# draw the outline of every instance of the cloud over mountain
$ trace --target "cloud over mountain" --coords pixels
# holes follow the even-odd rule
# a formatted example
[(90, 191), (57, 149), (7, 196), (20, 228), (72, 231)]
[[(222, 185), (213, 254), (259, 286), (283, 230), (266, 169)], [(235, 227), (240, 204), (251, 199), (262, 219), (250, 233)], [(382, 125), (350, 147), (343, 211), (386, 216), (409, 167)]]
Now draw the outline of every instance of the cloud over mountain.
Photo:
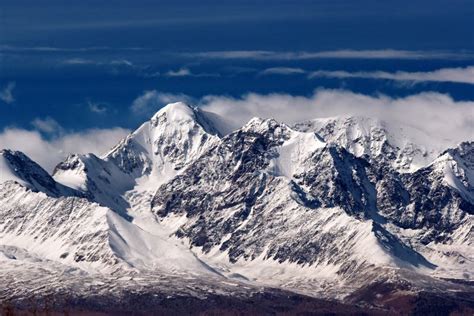
[[(121, 128), (99, 129), (90, 129), (80, 132), (63, 133), (50, 139), (43, 137), (39, 131), (14, 128), (5, 128), (0, 134), (0, 149), (6, 149), (19, 150), (25, 153), (37, 162), (48, 171), (51, 172), (55, 166), (69, 154), (74, 153), (89, 153), (102, 154), (107, 151), (131, 131)], [(35, 127), (44, 132), (55, 132), (57, 128), (61, 128), (58, 123), (51, 119), (39, 120), (34, 121)]]
[(474, 101), (456, 101), (448, 95), (435, 92), (426, 92), (399, 98), (382, 95), (375, 96), (360, 94), (345, 90), (320, 90), (315, 91), (313, 95), (307, 96), (297, 96), (286, 94), (262, 94), (250, 93), (238, 98), (222, 96), (208, 96), (199, 101), (204, 110), (214, 113), (226, 119), (228, 123), (228, 131), (238, 128), (244, 124), (253, 117), (272, 118), (289, 123), (293, 123), (315, 118), (352, 115), (374, 117), (395, 124), (401, 123), (418, 128), (434, 139), (448, 139), (455, 143), (472, 139), (474, 132)]

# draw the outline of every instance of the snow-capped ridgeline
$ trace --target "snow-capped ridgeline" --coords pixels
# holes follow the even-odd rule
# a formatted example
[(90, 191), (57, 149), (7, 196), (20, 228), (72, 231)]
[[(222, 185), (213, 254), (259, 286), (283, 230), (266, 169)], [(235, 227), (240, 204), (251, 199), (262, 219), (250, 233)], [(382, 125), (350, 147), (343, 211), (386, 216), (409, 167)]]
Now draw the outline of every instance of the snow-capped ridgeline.
[(402, 123), (395, 125), (374, 118), (351, 116), (347, 117), (320, 118), (295, 124), (294, 128), (301, 131), (311, 131), (315, 132), (328, 142), (337, 144), (345, 148), (354, 155), (358, 157), (365, 157), (371, 161), (377, 162), (388, 162), (396, 170), (400, 172), (412, 172), (430, 163), (444, 150), (454, 144), (448, 140), (437, 139), (435, 140), (422, 130)]
[(423, 133), (406, 127), (394, 127), (370, 118), (352, 117), (318, 119), (289, 126), (271, 119), (254, 118), (241, 128), (226, 135), (219, 132), (206, 113), (181, 103), (167, 105), (102, 157), (92, 155), (72, 155), (56, 167), (52, 177), (22, 153), (6, 150), (0, 151), (0, 244), (22, 248), (38, 256), (91, 271), (110, 273), (120, 270), (136, 273), (147, 271), (169, 274), (187, 273), (231, 278), (313, 292), (321, 289), (319, 280), (346, 287), (357, 279), (358, 286), (377, 278), (378, 269), (409, 270), (419, 274), (471, 279), (470, 271), (474, 270), (472, 237), (474, 205), (474, 142), (467, 142), (442, 152), (438, 145), (431, 145)]

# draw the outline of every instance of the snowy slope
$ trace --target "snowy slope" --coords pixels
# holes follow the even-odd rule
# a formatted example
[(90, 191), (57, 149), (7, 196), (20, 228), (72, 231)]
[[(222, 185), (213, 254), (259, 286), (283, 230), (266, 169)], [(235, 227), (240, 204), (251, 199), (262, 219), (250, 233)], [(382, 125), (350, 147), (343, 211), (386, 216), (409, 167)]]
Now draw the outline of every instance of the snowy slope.
[(0, 184), (0, 244), (22, 248), (42, 258), (78, 267), (87, 271), (109, 273), (119, 270), (130, 271), (153, 271), (167, 274), (184, 273), (207, 275), (215, 273), (199, 260), (183, 245), (176, 240), (147, 233), (109, 209), (90, 202), (85, 198), (70, 197), (57, 199), (41, 193), (32, 192), (17, 184), (11, 182)]

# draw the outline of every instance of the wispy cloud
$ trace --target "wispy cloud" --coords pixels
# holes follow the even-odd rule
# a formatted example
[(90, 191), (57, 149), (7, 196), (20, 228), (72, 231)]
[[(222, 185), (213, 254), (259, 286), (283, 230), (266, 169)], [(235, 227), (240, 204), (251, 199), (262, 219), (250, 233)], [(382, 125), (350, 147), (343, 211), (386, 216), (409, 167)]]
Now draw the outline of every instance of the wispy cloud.
[(47, 52), (52, 53), (71, 52), (75, 52), (79, 53), (83, 52), (110, 51), (114, 52), (121, 51), (153, 51), (158, 54), (170, 57), (202, 58), (207, 59), (242, 59), (265, 60), (290, 60), (329, 59), (409, 59), (413, 60), (422, 59), (474, 59), (474, 51), (451, 51), (447, 50), (441, 51), (435, 51), (383, 49), (363, 50), (344, 49), (324, 51), (281, 51), (259, 50), (241, 50), (219, 51), (184, 52), (164, 52), (152, 47), (118, 47), (100, 46), (76, 47), (29, 46), (31, 47), (20, 46), (0, 45), (0, 52), (8, 53), (23, 52)]
[(12, 81), (11, 81), (7, 83), (7, 84), (0, 92), (0, 99), (4, 102), (8, 104), (12, 104), (15, 100), (13, 93), (13, 91), (16, 85), (16, 83)]
[(112, 60), (96, 59), (76, 57), (63, 60), (56, 64), (57, 66), (62, 67), (97, 67), (108, 73), (115, 75), (121, 74), (123, 73), (134, 74), (140, 77), (148, 78), (160, 76), (159, 72), (153, 71), (149, 65), (143, 65), (137, 64), (129, 60), (124, 58), (114, 59)]
[(268, 68), (264, 70), (259, 73), (261, 75), (287, 75), (304, 74), (307, 72), (306, 71), (300, 68), (286, 67), (271, 67), (273, 68)]
[(107, 104), (103, 102), (94, 102), (90, 100), (87, 100), (87, 104), (89, 108), (90, 111), (95, 113), (102, 114), (106, 113), (107, 111)]
[(0, 45), (0, 52), (83, 52), (106, 51), (135, 51), (148, 50), (147, 48), (141, 47), (114, 47), (102, 46), (80, 47), (62, 47), (40, 46), (32, 46), (28, 47), (22, 46)]
[(463, 68), (444, 68), (432, 71), (424, 72), (408, 72), (404, 71), (390, 72), (381, 71), (361, 72), (333, 71), (326, 71), (322, 70), (313, 72), (308, 76), (311, 78), (323, 77), (336, 78), (355, 78), (378, 79), (383, 79), (401, 81), (410, 81), (416, 83), (429, 81), (434, 82), (454, 82), (459, 83), (474, 84), (474, 66), (470, 66)]
[(137, 67), (132, 62), (125, 59), (118, 59), (110, 61), (102, 61), (90, 59), (80, 58), (70, 58), (72, 59), (67, 59), (62, 61), (62, 64), (67, 65), (84, 65), (109, 66), (107, 65), (114, 66), (118, 66)]
[(208, 73), (202, 72), (204, 73), (198, 73), (192, 72), (189, 68), (185, 67), (184, 67), (177, 70), (171, 70), (163, 74), (167, 77), (220, 77), (220, 74), (216, 73)]
[(58, 135), (63, 134), (64, 130), (60, 124), (57, 121), (50, 117), (45, 117), (47, 118), (38, 118), (34, 119), (31, 123), (36, 129), (44, 133), (52, 135)]
[(195, 57), (209, 59), (241, 59), (264, 60), (299, 60), (322, 59), (410, 59), (414, 60), (421, 59), (465, 59), (474, 58), (474, 52), (431, 51), (411, 51), (403, 50), (383, 49), (381, 50), (339, 50), (329, 51), (309, 52), (305, 51), (299, 52), (262, 51), (258, 50), (238, 51), (214, 51), (191, 53), (184, 53), (183, 56), (195, 58)]
[(187, 68), (180, 68), (180, 69), (175, 71), (171, 70), (166, 73), (165, 75), (169, 77), (180, 77), (191, 76), (193, 75), (189, 69)]

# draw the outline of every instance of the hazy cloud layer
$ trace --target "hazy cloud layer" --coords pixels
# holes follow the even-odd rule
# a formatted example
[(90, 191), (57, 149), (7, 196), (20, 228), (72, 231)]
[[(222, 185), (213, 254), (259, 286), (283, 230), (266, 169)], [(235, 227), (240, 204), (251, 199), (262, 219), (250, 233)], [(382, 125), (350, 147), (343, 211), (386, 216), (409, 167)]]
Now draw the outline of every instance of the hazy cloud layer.
[[(38, 130), (31, 131), (23, 129), (11, 128), (6, 128), (0, 134), (0, 149), (5, 148), (22, 151), (48, 171), (51, 173), (55, 166), (69, 154), (74, 153), (94, 153), (98, 155), (105, 153), (130, 132), (129, 130), (121, 128), (101, 129), (91, 129), (76, 133), (65, 133), (50, 140), (45, 139)], [(35, 120), (38, 127), (45, 131), (53, 130), (55, 127), (49, 125), (47, 120)]]
[(377, 71), (360, 71), (352, 72), (340, 70), (334, 71), (321, 70), (313, 71), (308, 71), (301, 68), (285, 67), (275, 67), (262, 70), (258, 75), (285, 75), (308, 74), (308, 78), (336, 78), (341, 79), (354, 78), (377, 79), (381, 79), (399, 81), (407, 81), (415, 83), (426, 82), (448, 82), (474, 84), (474, 66), (467, 66), (469, 67), (447, 68), (443, 68), (431, 71), (421, 72), (395, 71), (397, 72)]
[(207, 96), (200, 101), (202, 108), (206, 111), (214, 113), (225, 119), (227, 124), (224, 133), (236, 129), (243, 125), (253, 117), (272, 118), (290, 124), (314, 118), (355, 115), (371, 117), (381, 119), (396, 125), (406, 125), (424, 131), (432, 140), (441, 141), (447, 140), (451, 143), (455, 144), (462, 141), (474, 139), (474, 101), (455, 101), (448, 95), (432, 92), (427, 92), (400, 98), (394, 98), (384, 95), (372, 96), (355, 93), (343, 90), (318, 90), (311, 96), (296, 96), (285, 94), (272, 94), (264, 95), (252, 93), (247, 94), (238, 99), (222, 96)]
[(313, 52), (296, 52), (258, 51), (214, 51), (182, 54), (183, 56), (204, 58), (209, 59), (241, 59), (264, 60), (298, 60), (321, 59), (327, 58), (330, 59), (415, 59), (459, 59), (474, 58), (473, 52), (456, 52), (424, 51), (411, 51), (403, 50), (383, 49), (381, 50), (341, 50)]
[(304, 74), (307, 72), (306, 71), (300, 68), (286, 67), (271, 67), (273, 68), (268, 68), (264, 70), (259, 73), (261, 75), (287, 75)]
[(333, 71), (321, 71), (323, 70), (312, 72), (309, 76), (310, 78), (323, 77), (338, 78), (342, 79), (347, 78), (385, 79), (390, 80), (419, 82), (429, 81), (436, 82), (450, 82), (474, 84), (474, 66), (471, 66), (463, 68), (447, 68), (426, 72), (408, 72), (404, 71), (390, 72), (381, 71), (361, 72)]
[(13, 93), (13, 89), (15, 88), (16, 84), (15, 82), (11, 81), (12, 82), (8, 82), (6, 86), (0, 91), (0, 99), (4, 102), (8, 104), (10, 104), (14, 102), (15, 100)]

